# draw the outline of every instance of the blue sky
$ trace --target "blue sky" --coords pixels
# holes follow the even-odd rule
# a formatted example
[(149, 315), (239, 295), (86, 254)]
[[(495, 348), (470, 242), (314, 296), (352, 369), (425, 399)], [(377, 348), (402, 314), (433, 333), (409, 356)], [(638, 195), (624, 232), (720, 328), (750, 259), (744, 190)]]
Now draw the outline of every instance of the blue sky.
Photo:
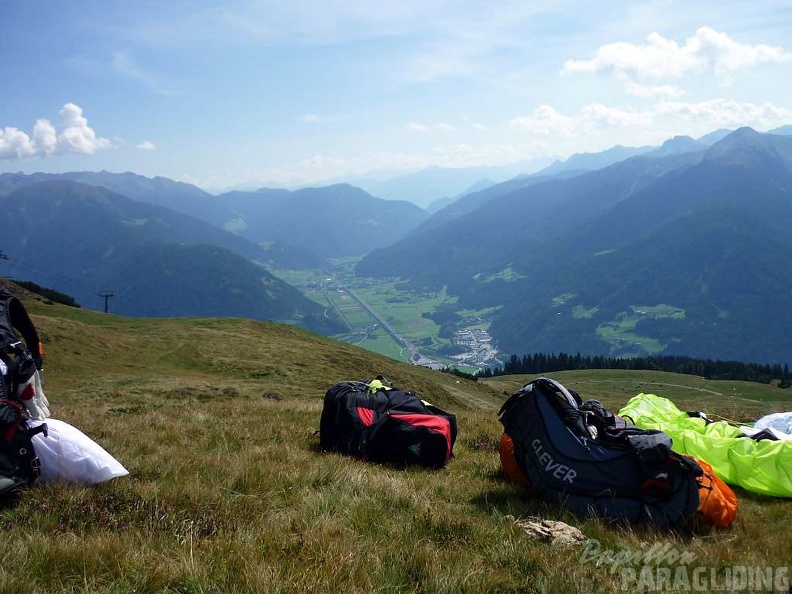
[(150, 177), (160, 175), (215, 191), (231, 187), (292, 186), (375, 172), (384, 177), (433, 165), (448, 167), (498, 165), (543, 159), (603, 150), (615, 145), (656, 145), (677, 134), (700, 136), (716, 129), (749, 126), (761, 131), (792, 123), (792, 11), (784, 1), (602, 1), (333, 0), (195, 1), (0, 0), (0, 172), (131, 171)]

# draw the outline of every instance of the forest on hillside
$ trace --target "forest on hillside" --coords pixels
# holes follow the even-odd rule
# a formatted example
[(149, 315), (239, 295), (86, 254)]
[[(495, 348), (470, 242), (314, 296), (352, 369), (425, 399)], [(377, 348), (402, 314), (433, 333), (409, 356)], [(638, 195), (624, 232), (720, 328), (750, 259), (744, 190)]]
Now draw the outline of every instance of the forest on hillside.
[(548, 373), (562, 371), (593, 369), (614, 369), (663, 371), (697, 376), (712, 380), (731, 380), (755, 382), (768, 384), (777, 380), (779, 388), (787, 388), (792, 385), (788, 364), (765, 365), (735, 361), (726, 361), (694, 358), (682, 356), (659, 356), (628, 358), (617, 358), (602, 356), (584, 356), (577, 354), (560, 353), (556, 354), (535, 353), (520, 357), (513, 353), (501, 368), (483, 370), (477, 376), (484, 378), (502, 375)]

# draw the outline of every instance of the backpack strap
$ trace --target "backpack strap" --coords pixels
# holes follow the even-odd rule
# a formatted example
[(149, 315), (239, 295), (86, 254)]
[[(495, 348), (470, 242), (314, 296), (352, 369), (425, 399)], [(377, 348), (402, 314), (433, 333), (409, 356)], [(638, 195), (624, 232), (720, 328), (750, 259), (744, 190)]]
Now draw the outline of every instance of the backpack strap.
[(555, 380), (549, 378), (541, 377), (533, 382), (540, 392), (544, 394), (563, 420), (568, 428), (581, 438), (589, 439), (593, 437), (586, 424), (586, 414), (581, 410), (582, 400), (576, 392), (567, 388)]
[(543, 384), (553, 392), (563, 397), (572, 408), (579, 409), (580, 401), (579, 395), (576, 399), (574, 394), (558, 381), (545, 377), (541, 377), (534, 381), (539, 384)]
[[(0, 289), (0, 350), (11, 350), (16, 354), (28, 352), (37, 370), (41, 370), (43, 366), (43, 356), (42, 347), (38, 333), (26, 310), (20, 300), (4, 289)], [(22, 337), (22, 342), (16, 337), (15, 328)]]
[(693, 459), (678, 454), (672, 450), (672, 440), (668, 435), (658, 430), (629, 429), (624, 431), (626, 440), (632, 453), (638, 464), (638, 468), (642, 476), (641, 489), (645, 500), (667, 500), (673, 493), (675, 476), (678, 476), (680, 467), (686, 473), (699, 478), (703, 473), (701, 467)]

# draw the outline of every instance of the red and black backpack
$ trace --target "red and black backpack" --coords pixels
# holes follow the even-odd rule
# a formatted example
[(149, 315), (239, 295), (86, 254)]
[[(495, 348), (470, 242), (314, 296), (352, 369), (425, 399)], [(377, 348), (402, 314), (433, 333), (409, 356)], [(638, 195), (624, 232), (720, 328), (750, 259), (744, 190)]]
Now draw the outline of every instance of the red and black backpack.
[(457, 432), (456, 417), (420, 399), (415, 393), (395, 388), (389, 388), (379, 383), (363, 381), (346, 381), (336, 384), (326, 391), (320, 423), (320, 446), (323, 450), (342, 453), (373, 461), (412, 464), (438, 468), (443, 466), (451, 459)]

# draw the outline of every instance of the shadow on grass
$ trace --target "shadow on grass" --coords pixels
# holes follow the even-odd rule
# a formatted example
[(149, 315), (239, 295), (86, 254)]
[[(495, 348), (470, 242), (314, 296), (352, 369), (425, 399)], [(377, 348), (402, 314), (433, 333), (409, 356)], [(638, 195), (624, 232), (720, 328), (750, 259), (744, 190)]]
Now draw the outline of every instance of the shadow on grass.
[(4, 492), (0, 497), (0, 511), (11, 509), (16, 507), (19, 505), (28, 489), (27, 487), (20, 487)]
[(576, 513), (560, 503), (544, 500), (539, 496), (531, 493), (528, 488), (516, 484), (508, 479), (501, 468), (489, 474), (493, 484), (491, 489), (484, 491), (470, 501), (487, 514), (508, 517), (560, 521), (575, 527), (593, 527), (610, 532), (635, 535), (641, 538), (655, 539), (669, 536), (684, 541), (689, 541), (705, 534), (709, 534), (716, 530), (710, 526), (703, 524), (694, 518), (686, 522), (666, 527), (658, 527), (648, 523), (637, 523), (622, 519)]
[(752, 492), (738, 486), (729, 485), (737, 496), (739, 502), (747, 501), (764, 506), (788, 506), (792, 500), (788, 497), (774, 496)]
[(316, 439), (312, 439), (307, 447), (310, 452), (322, 456), (335, 456), (365, 464), (373, 465), (393, 470), (402, 471), (434, 473), (442, 471), (445, 467), (430, 466), (414, 463), (403, 462), (372, 459), (336, 451), (323, 449), (320, 444), (317, 433)]

